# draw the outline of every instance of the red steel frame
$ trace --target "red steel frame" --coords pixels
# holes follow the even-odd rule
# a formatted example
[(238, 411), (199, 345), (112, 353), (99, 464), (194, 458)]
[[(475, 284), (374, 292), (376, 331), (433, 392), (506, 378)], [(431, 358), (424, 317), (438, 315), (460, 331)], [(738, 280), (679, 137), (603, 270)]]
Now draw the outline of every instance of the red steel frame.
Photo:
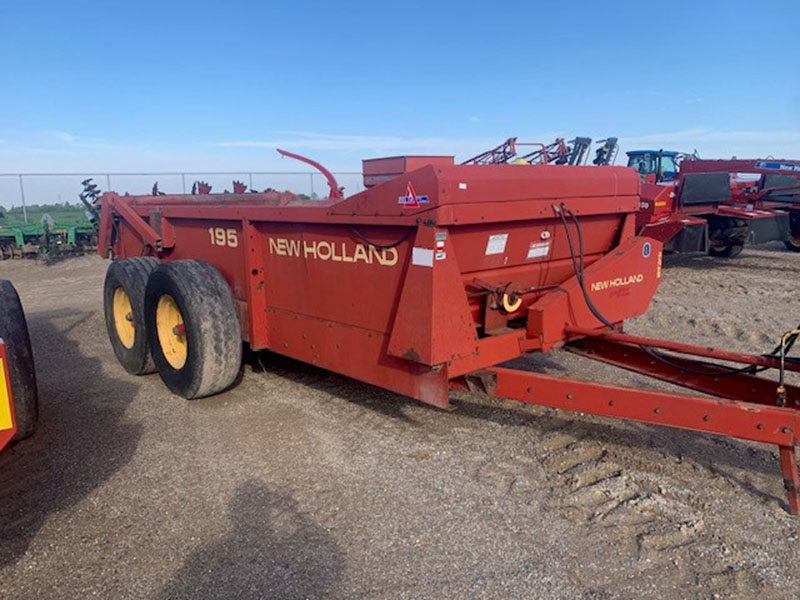
[[(152, 254), (166, 261), (189, 258), (211, 261), (229, 282), (239, 309), (243, 338), (254, 349), (268, 349), (446, 408), (449, 389), (474, 388), (523, 402), (729, 436), (778, 445), (790, 512), (800, 512), (800, 486), (794, 449), (797, 444), (799, 389), (789, 385), (781, 397), (776, 382), (748, 373), (717, 374), (720, 368), (653, 354), (655, 349), (775, 369), (776, 359), (631, 336), (609, 329), (586, 304), (587, 293), (598, 311), (618, 327), (624, 319), (645, 313), (661, 275), (661, 243), (636, 236), (634, 214), (640, 202), (638, 176), (631, 169), (553, 166), (474, 165), (423, 167), (343, 200), (312, 202), (290, 201), (282, 194), (175, 196), (103, 196), (98, 252), (114, 258)], [(495, 366), (529, 352), (561, 348), (709, 394), (717, 398), (620, 387), (556, 377)], [(584, 246), (583, 286), (574, 272), (563, 224), (553, 209), (564, 205), (581, 221)], [(216, 247), (209, 243), (208, 227), (234, 231), (236, 246)], [(409, 209), (400, 202), (411, 184), (428, 202)], [(529, 240), (550, 240), (546, 256), (530, 259)], [(502, 253), (490, 253), (486, 240), (505, 234)], [(511, 298), (512, 312), (503, 312), (501, 301)], [(567, 228), (577, 240), (577, 226), (568, 220)], [(789, 361), (786, 369), (800, 372), (800, 366)]]

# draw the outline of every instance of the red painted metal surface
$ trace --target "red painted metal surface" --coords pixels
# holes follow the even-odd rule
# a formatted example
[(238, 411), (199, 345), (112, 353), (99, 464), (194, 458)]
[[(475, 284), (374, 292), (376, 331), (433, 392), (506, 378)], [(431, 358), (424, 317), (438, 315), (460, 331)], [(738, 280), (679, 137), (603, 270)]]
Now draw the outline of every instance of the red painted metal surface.
[[(615, 342), (605, 338), (581, 338), (566, 345), (565, 349), (571, 352), (691, 389), (720, 397), (776, 406), (779, 397), (777, 382), (747, 373), (723, 373), (724, 369), (670, 354), (663, 362), (649, 350), (655, 347)], [(800, 407), (800, 388), (790, 385), (785, 385), (787, 406)], [(701, 352), (702, 348), (697, 348), (696, 356), (709, 356)], [(747, 356), (746, 364), (750, 364), (753, 357)]]
[(585, 381), (571, 380), (514, 369), (496, 367), (490, 370), (496, 374), (495, 395), (530, 403), (569, 410), (725, 435), (741, 439), (786, 446), (796, 445), (797, 434), (800, 430), (800, 414), (796, 409), (759, 405), (738, 401), (622, 387)]
[[(567, 334), (578, 337), (594, 337), (602, 340), (668, 350), (690, 355), (771, 368), (775, 369), (779, 367), (779, 358), (770, 356), (756, 355), (727, 351), (709, 346), (701, 347), (683, 343), (631, 335), (624, 333), (592, 329), (570, 325), (565, 328)], [(787, 363), (785, 369), (800, 372), (800, 364)]]
[(800, 476), (798, 473), (798, 468), (795, 447), (787, 444), (779, 446), (780, 459), (785, 488), (787, 493), (787, 500), (790, 513), (796, 515), (800, 513)]
[[(795, 204), (787, 203), (785, 196), (790, 195), (800, 201), (800, 161), (750, 159), (714, 160), (688, 159), (682, 161), (676, 179), (656, 183), (654, 174), (648, 175), (642, 184), (642, 202), (636, 218), (640, 234), (667, 243), (688, 227), (702, 225), (715, 216), (730, 217), (744, 220), (749, 223), (759, 220), (779, 220), (787, 218), (785, 209), (793, 209)], [(729, 197), (719, 202), (697, 203), (682, 205), (679, 200), (686, 176), (694, 176), (705, 173), (727, 173), (731, 175)], [(764, 177), (768, 174), (798, 177), (798, 186), (764, 187)], [(758, 181), (741, 181), (734, 178), (738, 174), (762, 175)]]
[[(565, 166), (524, 167), (511, 165), (462, 166), (429, 164), (342, 200), (306, 201), (266, 194), (177, 196), (103, 196), (99, 253), (119, 257), (151, 254), (166, 261), (190, 258), (208, 261), (218, 269), (230, 286), (239, 309), (243, 338), (255, 349), (273, 350), (443, 407), (447, 406), (448, 369), (483, 368), (522, 353), (520, 342), (502, 347), (482, 342), (487, 314), (493, 323), (524, 329), (528, 309), (552, 293), (575, 296), (574, 273), (566, 235), (553, 208), (556, 203), (567, 205), (581, 223), (587, 276), (600, 268), (593, 265), (615, 257), (616, 266), (604, 268), (608, 278), (629, 276), (622, 255), (642, 255), (641, 240), (632, 241), (634, 233), (630, 216), (638, 202), (638, 177), (626, 168), (597, 169)], [(641, 277), (635, 310), (617, 312), (620, 319), (642, 313), (656, 288), (657, 246)], [(511, 313), (489, 301), (512, 286), (520, 302)], [(416, 190), (420, 203), (413, 208), (402, 202), (410, 184)], [(598, 323), (580, 310), (571, 323), (590, 327)], [(575, 224), (570, 222), (571, 235), (577, 235)], [(485, 288), (473, 287), (478, 279)]]
[[(684, 385), (733, 401), (604, 386), (495, 368), (498, 364), (530, 352), (567, 346), (575, 351), (581, 338), (606, 350), (599, 359), (665, 379), (679, 380), (686, 374), (646, 368), (639, 339), (598, 337), (608, 318), (616, 324), (646, 311), (661, 277), (661, 242), (636, 236), (636, 211), (640, 208), (639, 177), (631, 168), (456, 164), (429, 162), (347, 198), (308, 202), (286, 193), (179, 196), (103, 196), (99, 254), (116, 258), (151, 254), (165, 261), (199, 258), (215, 266), (230, 285), (239, 311), (243, 338), (254, 349), (268, 349), (447, 409), (451, 386), (472, 385), (490, 370), (498, 380), (496, 393), (523, 401), (706, 431), (793, 448), (797, 423), (795, 387), (788, 390), (789, 407), (770, 406), (769, 384), (758, 380), (756, 398), (736, 396), (730, 385), (684, 377)], [(706, 350), (701, 355), (773, 367), (775, 360)], [(637, 354), (639, 363), (614, 354), (622, 340)], [(684, 346), (645, 340), (651, 344), (686, 351)], [(416, 204), (408, 204), (408, 189), (415, 190)]]
[(767, 173), (800, 176), (800, 161), (789, 159), (694, 159), (681, 162), (680, 171), (684, 173), (699, 173), (716, 172), (739, 173)]
[(363, 183), (367, 189), (389, 180), (427, 165), (446, 166), (454, 164), (454, 156), (398, 156), (372, 159), (366, 159), (362, 161)]
[(325, 177), (330, 189), (328, 198), (333, 199), (341, 199), (343, 196), (343, 188), (340, 187), (333, 174), (326, 168), (318, 162), (304, 156), (283, 150), (279, 149), (277, 151), (283, 156), (304, 162), (318, 169)]

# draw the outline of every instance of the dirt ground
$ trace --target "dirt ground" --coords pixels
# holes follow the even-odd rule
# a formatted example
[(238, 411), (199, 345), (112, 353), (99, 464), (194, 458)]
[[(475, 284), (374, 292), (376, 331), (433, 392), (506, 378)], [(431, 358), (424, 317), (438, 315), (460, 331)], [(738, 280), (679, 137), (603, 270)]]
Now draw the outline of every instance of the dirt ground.
[[(776, 452), (772, 448), (693, 433), (590, 417), (461, 393), (455, 413), (440, 412), (384, 391), (268, 353), (250, 361), (237, 388), (218, 396), (189, 403), (168, 393), (157, 375), (133, 378), (118, 365), (108, 343), (102, 313), (101, 292), (106, 263), (96, 257), (83, 257), (48, 266), (22, 261), (0, 263), (0, 275), (17, 285), (27, 312), (39, 375), (41, 418), (38, 434), (0, 454), (0, 598), (599, 598), (795, 598), (800, 596), (799, 520), (787, 514)], [(752, 249), (731, 260), (694, 256), (668, 258), (661, 288), (648, 314), (630, 325), (633, 332), (750, 351), (771, 350), (778, 335), (800, 321), (797, 303), (800, 257), (774, 245)], [(634, 376), (569, 355), (522, 360), (527, 368), (625, 384), (641, 382)]]

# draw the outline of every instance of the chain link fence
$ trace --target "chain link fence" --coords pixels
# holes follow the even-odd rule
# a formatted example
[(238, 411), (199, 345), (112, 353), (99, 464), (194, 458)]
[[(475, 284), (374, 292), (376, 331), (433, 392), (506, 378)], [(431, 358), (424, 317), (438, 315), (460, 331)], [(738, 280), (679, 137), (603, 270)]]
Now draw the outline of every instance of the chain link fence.
[[(319, 172), (196, 172), (86, 173), (0, 173), (0, 208), (22, 207), (27, 222), (26, 207), (33, 205), (71, 203), (78, 203), (83, 181), (91, 177), (102, 191), (114, 191), (121, 194), (150, 194), (157, 182), (159, 191), (166, 193), (189, 193), (195, 181), (208, 182), (212, 187), (212, 192), (232, 191), (234, 180), (242, 182), (250, 189), (261, 191), (270, 188), (282, 191), (287, 190), (314, 198), (326, 198), (329, 191), (326, 179)], [(336, 172), (335, 176), (348, 195), (361, 191), (363, 187), (361, 172)]]

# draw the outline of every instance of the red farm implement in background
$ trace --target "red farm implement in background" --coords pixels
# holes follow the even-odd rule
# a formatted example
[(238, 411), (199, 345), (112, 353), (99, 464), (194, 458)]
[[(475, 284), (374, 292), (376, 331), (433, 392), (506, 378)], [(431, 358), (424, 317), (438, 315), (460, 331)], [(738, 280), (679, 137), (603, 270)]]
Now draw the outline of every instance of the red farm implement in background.
[(774, 239), (783, 239), (787, 248), (800, 253), (800, 160), (752, 159), (707, 160), (695, 158), (681, 163), (681, 174), (688, 176), (692, 174), (727, 173), (731, 179), (731, 198), (725, 205), (747, 211), (769, 211), (779, 215), (780, 227), (774, 228)]
[[(496, 147), (464, 161), (463, 165), (515, 164), (522, 165), (526, 164), (533, 165), (541, 164), (564, 165), (582, 165), (588, 162), (592, 139), (587, 137), (577, 137), (570, 141), (560, 138), (549, 144), (538, 142), (519, 142), (516, 137), (512, 137)], [(618, 149), (617, 138), (611, 137), (598, 142), (599, 146), (595, 152), (594, 165), (612, 165), (616, 159)], [(534, 147), (532, 151), (519, 155), (517, 150), (522, 147)]]
[[(364, 161), (365, 190), (346, 198), (331, 174), (329, 199), (303, 202), (289, 193), (132, 196), (105, 193), (101, 199), (100, 254), (111, 259), (105, 286), (106, 320), (111, 343), (122, 365), (132, 373), (158, 372), (171, 391), (191, 399), (212, 394), (231, 386), (240, 370), (243, 340), (254, 350), (270, 350), (447, 409), (450, 389), (469, 389), (539, 405), (712, 433), (779, 446), (791, 513), (800, 511), (800, 484), (795, 457), (800, 420), (800, 388), (783, 383), (785, 371), (800, 371), (800, 361), (785, 357), (797, 333), (786, 334), (776, 350), (766, 355), (749, 355), (623, 334), (623, 321), (646, 312), (661, 277), (662, 243), (636, 234), (640, 180), (629, 168), (538, 164), (532, 167), (503, 164), (517, 148), (498, 149), (457, 166), (451, 157), (397, 157)], [(702, 395), (628, 388), (551, 376), (497, 365), (529, 353), (566, 350), (699, 391)], [(774, 380), (760, 374), (769, 369), (778, 371)]]
[[(635, 168), (643, 178), (642, 201), (637, 221), (641, 233), (664, 242), (667, 249), (682, 252), (708, 251), (712, 256), (731, 257), (738, 255), (746, 243), (756, 244), (778, 240), (785, 241), (788, 248), (800, 250), (800, 225), (795, 208), (800, 201), (797, 183), (800, 175), (800, 164), (793, 161), (733, 160), (702, 160), (694, 156), (671, 151), (640, 150), (628, 152), (628, 165)], [(785, 168), (797, 165), (797, 172)]]

